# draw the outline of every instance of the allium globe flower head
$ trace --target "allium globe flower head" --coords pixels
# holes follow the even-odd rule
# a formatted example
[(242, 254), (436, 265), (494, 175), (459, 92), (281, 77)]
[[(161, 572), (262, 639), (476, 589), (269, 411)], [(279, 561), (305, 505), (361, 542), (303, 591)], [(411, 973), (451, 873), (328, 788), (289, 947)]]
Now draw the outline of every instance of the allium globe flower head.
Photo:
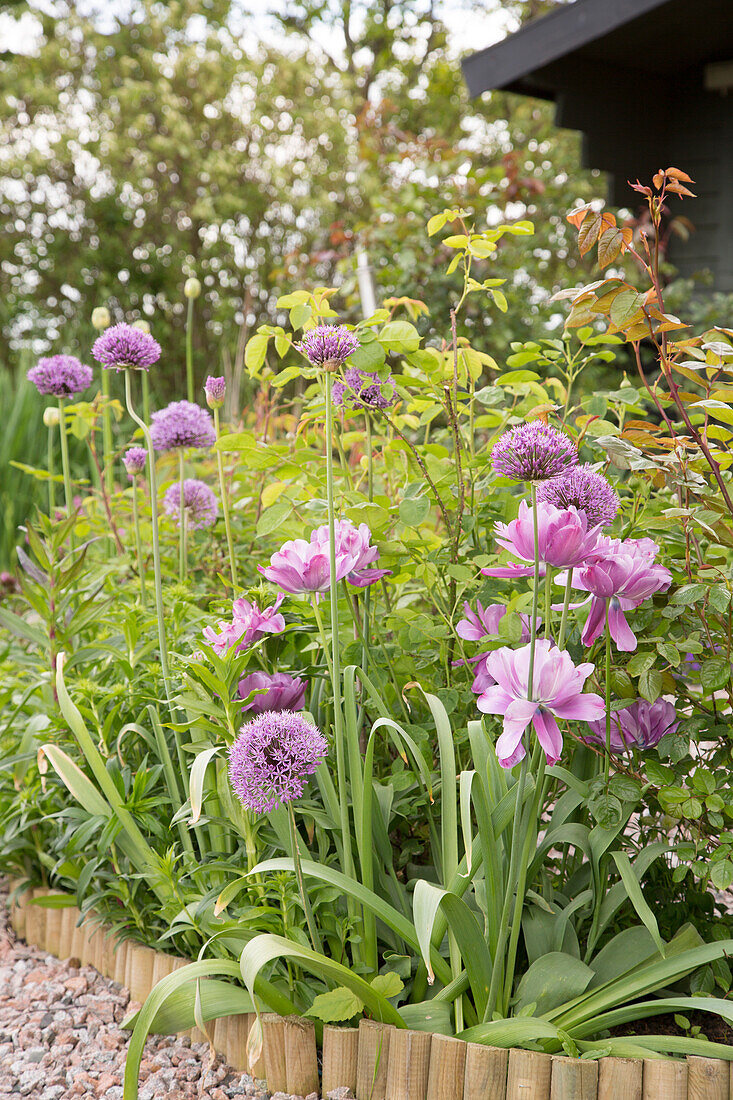
[(495, 472), (517, 481), (538, 482), (559, 476), (578, 464), (578, 454), (576, 446), (566, 434), (537, 419), (513, 428), (502, 435), (492, 449), (491, 462)]
[(167, 407), (152, 414), (150, 432), (154, 448), (158, 451), (168, 451), (180, 448), (200, 448), (213, 446), (217, 438), (211, 414), (200, 406), (185, 400), (171, 402)]
[(143, 473), (146, 467), (147, 455), (146, 448), (134, 446), (129, 448), (122, 458), (123, 463), (130, 479), (134, 480), (135, 476)]
[(531, 644), (514, 650), (504, 646), (486, 656), (486, 669), (495, 681), (477, 698), (477, 706), (483, 713), (503, 715), (503, 731), (496, 743), (497, 758), (503, 767), (509, 768), (524, 758), (526, 750), (523, 740), (524, 731), (531, 721), (549, 764), (556, 763), (562, 752), (562, 737), (556, 718), (590, 721), (599, 719), (604, 713), (604, 701), (598, 694), (582, 692), (585, 681), (595, 669), (591, 662), (576, 666), (567, 652), (559, 649), (546, 639), (538, 639), (535, 646), (532, 698), (528, 691)]
[[(630, 749), (645, 750), (656, 746), (666, 734), (676, 732), (679, 726), (679, 720), (674, 705), (669, 701), (659, 697), (653, 704), (640, 698), (630, 706), (611, 713), (610, 745), (613, 752), (622, 753)], [(589, 732), (584, 735), (584, 740), (606, 747), (606, 725), (605, 717), (601, 720), (589, 723)]]
[(259, 715), (244, 725), (229, 752), (229, 777), (234, 792), (244, 807), (256, 813), (267, 813), (302, 796), (306, 780), (328, 756), (328, 744), (319, 730), (300, 714), (285, 710), (280, 712), (268, 711)]
[[(557, 569), (570, 568), (582, 565), (588, 560), (595, 549), (600, 535), (600, 528), (591, 527), (584, 513), (580, 513), (573, 507), (560, 509), (544, 501), (538, 501), (537, 508), (539, 559), (541, 564)], [(485, 568), (480, 571), (485, 575), (501, 578), (512, 578), (531, 575), (534, 570), (534, 522), (532, 508), (526, 501), (521, 501), (517, 517), (508, 524), (496, 523), (495, 532), (498, 544), (527, 564), (523, 565), (512, 563), (506, 566)]]
[[(624, 613), (637, 607), (646, 599), (657, 592), (666, 590), (671, 584), (671, 572), (655, 562), (659, 547), (649, 538), (618, 540), (602, 536), (585, 566), (573, 570), (573, 587), (591, 593), (591, 607), (582, 635), (584, 645), (589, 646), (604, 632), (607, 604), (609, 629), (611, 637), (620, 651), (630, 652), (636, 649), (637, 640), (627, 621)], [(560, 574), (557, 581), (564, 583), (565, 578)]]
[(244, 712), (251, 711), (256, 714), (272, 711), (299, 711), (303, 709), (307, 684), (306, 680), (281, 672), (270, 674), (263, 671), (254, 671), (240, 680), (238, 686), (238, 696), (245, 701), (255, 691), (259, 692), (241, 707)]
[(106, 369), (114, 369), (118, 371), (128, 369), (147, 371), (161, 357), (161, 347), (153, 337), (138, 326), (125, 323), (120, 323), (106, 329), (95, 341), (92, 350), (94, 358)]
[(349, 368), (344, 375), (344, 382), (336, 381), (333, 386), (332, 399), (334, 406), (341, 407), (378, 410), (382, 411), (394, 405), (397, 399), (394, 385), (390, 379), (382, 383), (377, 373), (362, 371), (356, 368)]
[(92, 368), (84, 364), (75, 356), (60, 354), (49, 357), (41, 358), (36, 365), (28, 370), (27, 379), (36, 386), (40, 394), (63, 398), (76, 396), (91, 385), (93, 377)]
[(207, 405), (212, 409), (217, 409), (222, 407), (226, 392), (226, 381), (224, 377), (220, 377), (208, 376), (205, 383), (204, 387)]
[[(183, 483), (184, 510), (186, 518), (186, 524), (189, 529), (200, 529), (212, 526), (216, 520), (218, 512), (218, 505), (216, 496), (207, 484), (197, 479), (185, 479)], [(180, 527), (181, 522), (180, 511), (180, 483), (176, 482), (167, 489), (163, 496), (163, 511), (176, 520), (176, 525)]]
[(619, 497), (609, 482), (601, 473), (594, 471), (589, 464), (572, 468), (559, 477), (542, 482), (537, 488), (537, 500), (549, 503), (559, 509), (567, 509), (572, 507), (586, 516), (589, 526), (597, 526), (606, 527), (613, 523), (619, 508)]
[[(329, 530), (327, 523), (313, 531), (309, 543), (302, 539), (288, 541), (272, 556), (268, 567), (257, 566), (264, 577), (284, 590), (295, 594), (309, 592), (319, 593), (328, 591), (330, 580)], [(335, 527), (336, 581), (345, 579), (354, 586), (367, 587), (391, 571), (368, 568), (379, 556), (378, 548), (370, 544), (371, 534), (367, 524), (361, 523), (358, 528), (349, 520), (340, 520)]]
[(305, 332), (302, 340), (295, 348), (306, 356), (312, 365), (331, 372), (337, 370), (361, 345), (357, 337), (344, 325), (320, 325)]
[(234, 601), (232, 605), (232, 622), (221, 620), (217, 623), (218, 632), (212, 627), (205, 627), (203, 631), (204, 638), (218, 656), (224, 656), (232, 647), (236, 646), (236, 652), (241, 652), (268, 634), (277, 634), (285, 630), (285, 620), (279, 609), (284, 597), (281, 593), (271, 607), (261, 610), (256, 602), (241, 598)]

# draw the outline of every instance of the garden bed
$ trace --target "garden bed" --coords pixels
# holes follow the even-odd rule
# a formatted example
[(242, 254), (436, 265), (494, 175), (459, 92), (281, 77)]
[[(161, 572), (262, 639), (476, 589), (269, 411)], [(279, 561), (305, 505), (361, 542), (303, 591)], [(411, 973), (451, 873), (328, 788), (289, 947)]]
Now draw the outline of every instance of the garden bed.
[[(604, 1057), (594, 1060), (549, 1055), (538, 1051), (494, 1048), (423, 1030), (415, 1031), (364, 1019), (357, 1028), (324, 1027), (320, 1057), (313, 1020), (264, 1012), (261, 1019), (261, 1049), (252, 1073), (264, 1079), (271, 1094), (306, 1097), (317, 1096), (378, 1100), (636, 1100), (728, 1100), (733, 1093), (733, 1062), (690, 1056), (685, 1060)], [(87, 915), (85, 920), (74, 904), (50, 908), (32, 901), (52, 897), (52, 891), (35, 891), (31, 896), (20, 894), (10, 905), (12, 926), (27, 942), (61, 958), (72, 958), (127, 986), (132, 1002), (144, 1002), (163, 977), (187, 965), (189, 961), (127, 941), (116, 941), (111, 929)], [(243, 1069), (248, 1059), (248, 1043), (255, 1016), (220, 1016), (210, 1023), (215, 1050), (223, 1050), (228, 1060)], [(719, 1038), (728, 1042), (728, 1032)]]

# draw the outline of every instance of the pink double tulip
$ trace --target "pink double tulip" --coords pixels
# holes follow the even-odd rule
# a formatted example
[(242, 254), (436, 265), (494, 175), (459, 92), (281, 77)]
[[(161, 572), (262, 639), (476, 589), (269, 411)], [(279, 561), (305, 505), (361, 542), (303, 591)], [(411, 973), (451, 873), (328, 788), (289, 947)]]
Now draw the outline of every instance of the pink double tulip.
[[(260, 573), (268, 580), (290, 593), (323, 592), (328, 590), (330, 582), (329, 534), (328, 525), (323, 525), (312, 532), (310, 541), (299, 539), (288, 541), (271, 558), (270, 565), (266, 567), (258, 566)], [(357, 527), (349, 520), (340, 520), (335, 528), (336, 581), (345, 579), (354, 586), (365, 587), (387, 575), (390, 571), (369, 568), (379, 557), (378, 547), (371, 545), (371, 532), (364, 522)]]
[[(544, 501), (539, 501), (537, 505), (538, 533), (538, 547), (541, 576), (545, 573), (547, 566), (557, 569), (566, 569), (584, 564), (596, 547), (601, 527), (591, 527), (584, 512), (579, 512), (573, 507), (560, 509)], [(531, 505), (522, 500), (516, 519), (507, 524), (497, 523), (495, 530), (496, 538), (499, 545), (519, 559), (522, 564), (513, 562), (508, 565), (481, 569), (482, 573), (489, 576), (509, 579), (532, 575), (534, 571), (534, 523)]]
[(522, 737), (528, 725), (532, 724), (549, 763), (553, 764), (561, 757), (562, 737), (556, 718), (589, 721), (600, 719), (604, 712), (604, 701), (598, 694), (583, 691), (585, 681), (594, 670), (593, 663), (584, 663), (576, 666), (567, 652), (559, 649), (548, 640), (538, 639), (535, 646), (532, 696), (529, 691), (530, 644), (515, 650), (505, 647), (488, 654), (486, 658), (487, 673), (495, 680), (476, 701), (480, 711), (503, 716), (503, 731), (496, 743), (497, 758), (503, 767), (509, 768), (524, 758), (527, 750)]
[(254, 602), (241, 598), (234, 601), (232, 605), (233, 618), (231, 622), (221, 620), (217, 623), (218, 631), (212, 627), (205, 627), (203, 631), (204, 638), (218, 656), (223, 656), (235, 645), (237, 653), (245, 649), (268, 633), (281, 633), (285, 628), (284, 616), (278, 612), (284, 597), (281, 593), (277, 598), (274, 605), (263, 610)]

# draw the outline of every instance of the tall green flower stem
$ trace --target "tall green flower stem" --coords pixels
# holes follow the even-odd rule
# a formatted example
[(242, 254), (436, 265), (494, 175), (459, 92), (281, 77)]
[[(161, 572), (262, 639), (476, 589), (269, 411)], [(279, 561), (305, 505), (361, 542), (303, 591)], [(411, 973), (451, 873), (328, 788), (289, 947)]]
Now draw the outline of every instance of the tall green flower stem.
[(299, 841), (292, 802), (288, 802), (288, 814), (290, 829), (292, 853), (295, 872), (301, 899), (304, 909), (306, 921), (313, 950), (322, 954), (322, 944), (317, 932), (310, 902), (305, 886), (300, 857)]
[(186, 328), (186, 365), (187, 387), (187, 398), (189, 402), (194, 403), (194, 385), (193, 362), (193, 325), (194, 299), (188, 296)]
[(184, 487), (185, 479), (184, 458), (183, 449), (179, 448), (178, 452), (179, 466), (179, 582), (182, 583), (186, 577), (187, 573), (187, 521), (185, 505), (185, 494)]
[[(220, 491), (230, 565), (233, 589), (237, 589), (237, 572), (231, 526), (231, 521), (227, 486), (224, 473), (222, 452), (217, 448), (216, 453)], [(220, 426), (219, 407), (214, 407), (213, 413), (217, 443), (220, 438)]]
[[(58, 400), (59, 414), (59, 427), (65, 498), (66, 511), (69, 519), (73, 517), (73, 497), (70, 472), (70, 466), (67, 435), (66, 431), (65, 398), (59, 396)], [(70, 534), (71, 547), (74, 548), (74, 532), (72, 527)]]
[(147, 371), (142, 371), (142, 386), (143, 408), (143, 417), (146, 424), (150, 424), (150, 417), (151, 413), (150, 404), (150, 393), (149, 380)]
[[(125, 396), (128, 413), (142, 431), (148, 453), (148, 468), (152, 530), (152, 543), (154, 574), (154, 586), (159, 648), (161, 668), (168, 705), (173, 716), (172, 692), (164, 614), (158, 521), (157, 491), (155, 453), (147, 423), (139, 417), (134, 408), (132, 399), (131, 370), (125, 369)], [(188, 775), (188, 765), (177, 739), (179, 762), (184, 777)]]
[(145, 569), (139, 518), (138, 495), (137, 476), (135, 475), (132, 482), (132, 507), (133, 521), (135, 532), (137, 559), (141, 593), (141, 601), (143, 608), (147, 608), (147, 597), (145, 577)]
[[(369, 585), (364, 593), (363, 604), (362, 645), (362, 668), (367, 672), (370, 645), (371, 605), (371, 589)], [(373, 501), (374, 491), (373, 446), (371, 417), (369, 411), (365, 411), (366, 439), (365, 443), (367, 462), (367, 490), (369, 503)], [(398, 691), (398, 698), (402, 694)]]
[(112, 496), (114, 489), (114, 474), (112, 463), (113, 446), (111, 413), (109, 405), (110, 397), (110, 376), (108, 370), (102, 369), (102, 393), (104, 400), (102, 416), (103, 465), (105, 486), (108, 496)]
[(605, 727), (606, 750), (604, 766), (604, 776), (606, 788), (608, 788), (610, 776), (611, 742), (611, 639), (609, 627), (609, 619), (610, 599), (607, 599), (605, 609), (605, 710)]
[(569, 569), (565, 589), (558, 640), (558, 649), (565, 649), (565, 642), (567, 630), (567, 622), (569, 606), (571, 597), (573, 576), (573, 570)]
[[(524, 799), (528, 772), (529, 754), (526, 750), (520, 766), (512, 831), (509, 867), (493, 965), (491, 982), (484, 1016), (484, 1020), (491, 1020), (501, 997), (501, 1007), (505, 1014), (507, 1010), (506, 990), (511, 991), (518, 933), (517, 924), (521, 921), (529, 851), (529, 835), (532, 825), (531, 816), (524, 814)], [(539, 601), (539, 535), (536, 490), (535, 483), (530, 483), (533, 520), (534, 552), (534, 581), (532, 607), (530, 623), (530, 651), (528, 675), (528, 698), (532, 698)], [(515, 903), (510, 941), (510, 917), (513, 899)], [(538, 776), (538, 786), (541, 791), (542, 783)]]
[(55, 469), (54, 446), (54, 428), (49, 425), (48, 432), (47, 455), (47, 463), (49, 479), (48, 482), (48, 502), (49, 516), (53, 517), (55, 509)]

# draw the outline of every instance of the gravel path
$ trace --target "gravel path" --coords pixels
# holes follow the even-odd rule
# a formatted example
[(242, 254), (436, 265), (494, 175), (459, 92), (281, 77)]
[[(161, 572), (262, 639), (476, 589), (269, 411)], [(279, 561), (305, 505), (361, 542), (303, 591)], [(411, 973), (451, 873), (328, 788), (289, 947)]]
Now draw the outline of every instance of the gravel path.
[[(77, 1097), (122, 1100), (122, 1083), (129, 1032), (119, 1026), (128, 1009), (129, 993), (88, 966), (77, 969), (19, 941), (8, 925), (4, 897), (0, 897), (0, 1096), (19, 1096), (39, 1100), (63, 1100)], [(186, 1038), (154, 1036), (147, 1042), (140, 1079), (139, 1100), (228, 1100), (237, 1096), (266, 1100), (266, 1095), (248, 1076), (232, 1069), (218, 1057), (212, 1060), (208, 1044), (192, 1043)]]

